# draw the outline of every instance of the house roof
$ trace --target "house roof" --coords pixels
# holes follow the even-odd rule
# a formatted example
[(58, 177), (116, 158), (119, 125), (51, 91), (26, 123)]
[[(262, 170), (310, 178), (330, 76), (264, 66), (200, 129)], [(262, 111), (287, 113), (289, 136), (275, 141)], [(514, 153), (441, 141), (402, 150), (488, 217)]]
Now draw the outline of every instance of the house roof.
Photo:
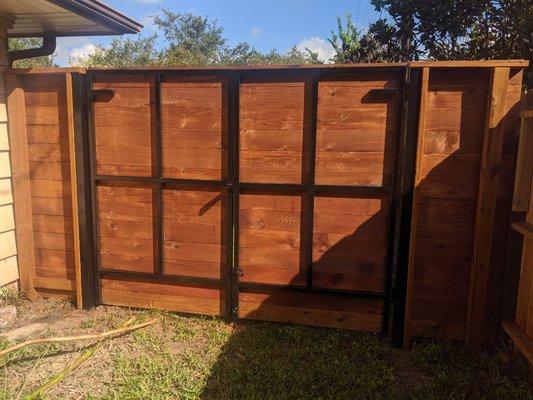
[(47, 35), (56, 36), (80, 36), (113, 35), (132, 33), (137, 33), (141, 30), (142, 25), (97, 0), (0, 0), (0, 13), (13, 21), (12, 26), (8, 30), (8, 37), (31, 37)]

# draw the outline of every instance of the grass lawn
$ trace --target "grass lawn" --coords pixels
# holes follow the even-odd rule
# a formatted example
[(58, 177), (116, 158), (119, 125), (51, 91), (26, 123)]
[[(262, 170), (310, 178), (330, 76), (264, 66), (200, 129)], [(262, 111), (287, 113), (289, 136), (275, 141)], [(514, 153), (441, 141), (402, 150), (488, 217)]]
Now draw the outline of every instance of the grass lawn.
[[(45, 394), (44, 399), (342, 399), (530, 399), (526, 364), (521, 359), (503, 350), (486, 351), (479, 355), (469, 355), (458, 345), (447, 342), (419, 341), (410, 352), (392, 349), (386, 339), (370, 334), (329, 329), (255, 322), (240, 323), (234, 328), (215, 318), (195, 317), (152, 311), (137, 311), (114, 307), (101, 307), (88, 312), (74, 311), (67, 302), (43, 300), (34, 303), (20, 302), (18, 326), (37, 321), (48, 323), (47, 330), (33, 336), (100, 332), (118, 326), (133, 315), (139, 321), (155, 315), (159, 321), (150, 327), (101, 343), (99, 350), (75, 372)], [(0, 399), (22, 399), (50, 377), (72, 363), (76, 357), (94, 345), (95, 341), (56, 345), (43, 345), (25, 348), (0, 361)], [(0, 340), (0, 350), (9, 344)]]

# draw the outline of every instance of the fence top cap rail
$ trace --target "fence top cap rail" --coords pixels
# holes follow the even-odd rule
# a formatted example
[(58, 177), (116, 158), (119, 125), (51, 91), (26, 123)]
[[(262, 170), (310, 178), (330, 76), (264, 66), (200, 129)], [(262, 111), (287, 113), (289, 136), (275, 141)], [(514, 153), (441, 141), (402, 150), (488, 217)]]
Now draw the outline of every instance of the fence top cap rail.
[(181, 71), (185, 72), (189, 71), (222, 72), (272, 71), (319, 70), (336, 70), (398, 68), (410, 67), (415, 68), (431, 67), (436, 68), (485, 68), (504, 67), (525, 68), (529, 66), (529, 60), (491, 60), (469, 61), (413, 61), (405, 63), (375, 63), (341, 64), (275, 65), (227, 66), (229, 67), (213, 66), (204, 66), (200, 67), (190, 66), (183, 66), (165, 67), (157, 66), (135, 67), (103, 67), (99, 68), (67, 67), (35, 68), (12, 68), (7, 71), (11, 73), (24, 74), (54, 74), (67, 73), (106, 72), (133, 72), (137, 71), (142, 72), (164, 72)]

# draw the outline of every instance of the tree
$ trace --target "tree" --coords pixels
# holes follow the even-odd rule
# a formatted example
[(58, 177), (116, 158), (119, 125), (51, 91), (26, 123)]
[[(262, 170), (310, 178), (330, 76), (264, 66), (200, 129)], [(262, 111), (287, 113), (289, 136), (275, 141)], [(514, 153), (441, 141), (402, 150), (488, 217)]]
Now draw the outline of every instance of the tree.
[(437, 2), (430, 2), (423, 0), (371, 0), (377, 11), (386, 11), (393, 20), (394, 37), (400, 43), (399, 54), (402, 61), (423, 58), (443, 60), (463, 59), (532, 58), (533, 36), (530, 31), (533, 24), (533, 2), (529, 0), (441, 0)]
[[(13, 67), (18, 68), (51, 67), (55, 65), (54, 60), (54, 55), (45, 56), (27, 59), (18, 60), (13, 63)], [(8, 43), (9, 51), (23, 50), (27, 49), (36, 48), (42, 46), (42, 38), (9, 38)]]
[(341, 17), (337, 17), (337, 33), (332, 31), (331, 36), (328, 40), (333, 46), (335, 53), (332, 60), (337, 63), (357, 63), (380, 62), (394, 62), (400, 60), (400, 45), (398, 40), (395, 35), (395, 31), (394, 27), (384, 20), (380, 19), (371, 24), (367, 32), (363, 34), (356, 27), (352, 19), (350, 14), (346, 14), (346, 27), (343, 26)]
[(98, 45), (95, 53), (87, 57), (70, 59), (70, 64), (82, 65), (88, 67), (95, 67), (145, 66), (159, 64), (159, 55), (155, 48), (156, 35), (146, 37), (140, 37), (134, 40), (127, 38), (114, 38), (109, 46), (102, 46)]
[[(198, 66), (215, 65), (285, 64), (302, 64), (318, 60), (317, 56), (313, 57), (313, 52), (304, 53), (293, 47), (286, 53), (280, 53), (275, 50), (265, 53), (260, 52), (246, 42), (239, 43), (233, 47), (229, 46), (221, 28), (216, 21), (211, 21), (206, 17), (199, 16), (189, 13), (182, 14), (163, 9), (154, 19), (154, 25), (157, 31), (154, 35), (147, 37), (140, 36), (135, 39), (115, 39), (107, 46), (99, 46), (95, 53), (81, 59), (72, 60), (73, 63), (86, 66), (126, 66), (155, 65), (173, 66), (180, 65)], [(158, 51), (156, 44), (160, 38), (165, 45)]]

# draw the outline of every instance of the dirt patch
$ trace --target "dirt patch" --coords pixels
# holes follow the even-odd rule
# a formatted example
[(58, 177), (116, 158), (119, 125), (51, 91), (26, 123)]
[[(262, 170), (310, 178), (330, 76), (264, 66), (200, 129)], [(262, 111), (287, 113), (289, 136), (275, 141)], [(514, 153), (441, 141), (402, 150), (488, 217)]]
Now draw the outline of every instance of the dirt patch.
[[(118, 327), (132, 317), (138, 320), (155, 317), (159, 320), (155, 325), (101, 342), (91, 341), (27, 347), (0, 361), (6, 363), (0, 370), (0, 400), (23, 398), (70, 364), (82, 354), (98, 345), (98, 351), (76, 371), (47, 393), (44, 399), (155, 399), (307, 398), (374, 399), (530, 399), (526, 365), (510, 352), (485, 352), (477, 357), (470, 356), (457, 344), (432, 341), (417, 342), (410, 353), (392, 349), (387, 339), (378, 335), (330, 329), (257, 322), (244, 322), (233, 326), (215, 318), (188, 316), (167, 312), (135, 310), (117, 307), (99, 307), (89, 311), (77, 311), (67, 302), (42, 299), (32, 303), (24, 301), (17, 305), (21, 312), (10, 331), (33, 324), (45, 323), (46, 329), (31, 333), (32, 337), (101, 332)], [(6, 347), (8, 343), (0, 341), (0, 348)]]

